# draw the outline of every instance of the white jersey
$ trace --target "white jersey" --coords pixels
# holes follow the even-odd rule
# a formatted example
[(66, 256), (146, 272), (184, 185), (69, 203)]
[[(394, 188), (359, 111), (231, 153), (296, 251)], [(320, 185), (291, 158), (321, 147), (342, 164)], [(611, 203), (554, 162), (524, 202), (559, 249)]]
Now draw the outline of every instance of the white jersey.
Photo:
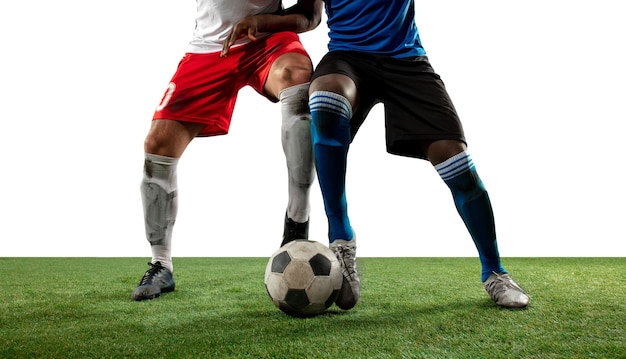
[[(235, 23), (248, 16), (264, 13), (275, 13), (282, 8), (282, 0), (197, 0), (197, 9), (196, 26), (193, 37), (188, 52), (195, 53), (207, 53), (221, 51), (224, 42), (232, 27)], [(236, 41), (235, 46), (249, 42), (249, 38), (245, 37)]]

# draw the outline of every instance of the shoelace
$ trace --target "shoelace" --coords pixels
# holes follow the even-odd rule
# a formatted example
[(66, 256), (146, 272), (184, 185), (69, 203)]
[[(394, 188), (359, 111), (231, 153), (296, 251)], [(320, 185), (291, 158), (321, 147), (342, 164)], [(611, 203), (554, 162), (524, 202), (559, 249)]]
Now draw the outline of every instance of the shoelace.
[(494, 292), (496, 288), (497, 284), (496, 282), (500, 279), (496, 279), (487, 285), (487, 288), (486, 288), (489, 293), (496, 294), (492, 292)]
[(161, 271), (165, 268), (159, 264), (161, 263), (152, 264), (154, 263), (148, 262), (148, 264), (151, 268), (146, 271), (139, 284), (140, 285), (144, 285), (149, 283), (152, 282), (153, 278), (161, 272)]
[(355, 264), (353, 251), (350, 247), (342, 245), (337, 246), (338, 257), (342, 262), (343, 266), (346, 270), (350, 276), (353, 276), (355, 272), (354, 266)]
[[(486, 289), (490, 293), (494, 292), (494, 295), (498, 294), (509, 289), (513, 289), (518, 290), (524, 293), (526, 292), (513, 282), (511, 278), (503, 276), (495, 272), (493, 272), (496, 276), (496, 278), (488, 284)], [(500, 284), (500, 289), (496, 294), (495, 291), (498, 287), (498, 284)]]

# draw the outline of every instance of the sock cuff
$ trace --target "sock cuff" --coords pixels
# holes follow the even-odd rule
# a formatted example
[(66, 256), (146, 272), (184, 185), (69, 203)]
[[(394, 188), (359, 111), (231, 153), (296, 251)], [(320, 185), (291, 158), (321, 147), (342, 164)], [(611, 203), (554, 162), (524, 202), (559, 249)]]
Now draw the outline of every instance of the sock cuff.
[(282, 101), (285, 98), (292, 96), (297, 95), (301, 92), (305, 91), (305, 96), (308, 97), (308, 89), (310, 85), (310, 81), (305, 83), (285, 88), (278, 93), (278, 99)]
[(473, 160), (468, 152), (464, 151), (434, 166), (438, 173), (444, 181), (451, 179), (473, 168), (474, 168)]
[(153, 154), (149, 153), (145, 153), (145, 159), (157, 164), (166, 165), (176, 165), (179, 159), (171, 157)]
[(348, 99), (336, 93), (327, 91), (314, 91), (310, 97), (309, 104), (311, 112), (316, 111), (329, 111), (340, 115), (348, 119), (352, 118), (352, 110), (351, 105)]

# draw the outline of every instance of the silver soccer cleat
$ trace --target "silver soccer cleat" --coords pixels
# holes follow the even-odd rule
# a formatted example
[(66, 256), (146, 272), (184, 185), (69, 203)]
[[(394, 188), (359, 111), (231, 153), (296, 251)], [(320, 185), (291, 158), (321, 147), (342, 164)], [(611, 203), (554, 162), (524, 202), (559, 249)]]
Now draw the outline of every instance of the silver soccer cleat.
[(486, 290), (494, 302), (501, 307), (517, 309), (526, 308), (529, 304), (530, 299), (527, 293), (516, 283), (513, 280), (508, 274), (499, 274), (494, 272), (484, 283), (485, 290)]
[(343, 280), (342, 288), (336, 301), (335, 302), (339, 308), (346, 310), (353, 308), (357, 303), (360, 297), (360, 281), (356, 267), (356, 237), (352, 240), (348, 241), (339, 239), (330, 244), (330, 248), (335, 254), (342, 268)]

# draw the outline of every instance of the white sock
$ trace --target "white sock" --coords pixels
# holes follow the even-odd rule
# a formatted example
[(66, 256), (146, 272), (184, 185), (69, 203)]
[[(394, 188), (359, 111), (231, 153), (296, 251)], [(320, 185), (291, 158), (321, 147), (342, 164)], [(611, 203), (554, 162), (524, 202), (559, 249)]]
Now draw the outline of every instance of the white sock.
[(281, 139), (288, 171), (288, 195), (287, 216), (296, 222), (303, 223), (309, 219), (310, 206), (309, 193), (315, 176), (313, 154), (310, 129), (311, 119), (308, 103), (308, 95), (309, 83), (290, 87), (283, 90), (279, 93), (279, 99), (281, 103), (282, 124), (281, 129)]
[(141, 192), (144, 214), (146, 237), (151, 244), (152, 256), (152, 263), (160, 262), (165, 267), (173, 272), (171, 253), (172, 230), (176, 219), (177, 209), (177, 179), (176, 170), (178, 159), (146, 153), (143, 176), (140, 188)]

